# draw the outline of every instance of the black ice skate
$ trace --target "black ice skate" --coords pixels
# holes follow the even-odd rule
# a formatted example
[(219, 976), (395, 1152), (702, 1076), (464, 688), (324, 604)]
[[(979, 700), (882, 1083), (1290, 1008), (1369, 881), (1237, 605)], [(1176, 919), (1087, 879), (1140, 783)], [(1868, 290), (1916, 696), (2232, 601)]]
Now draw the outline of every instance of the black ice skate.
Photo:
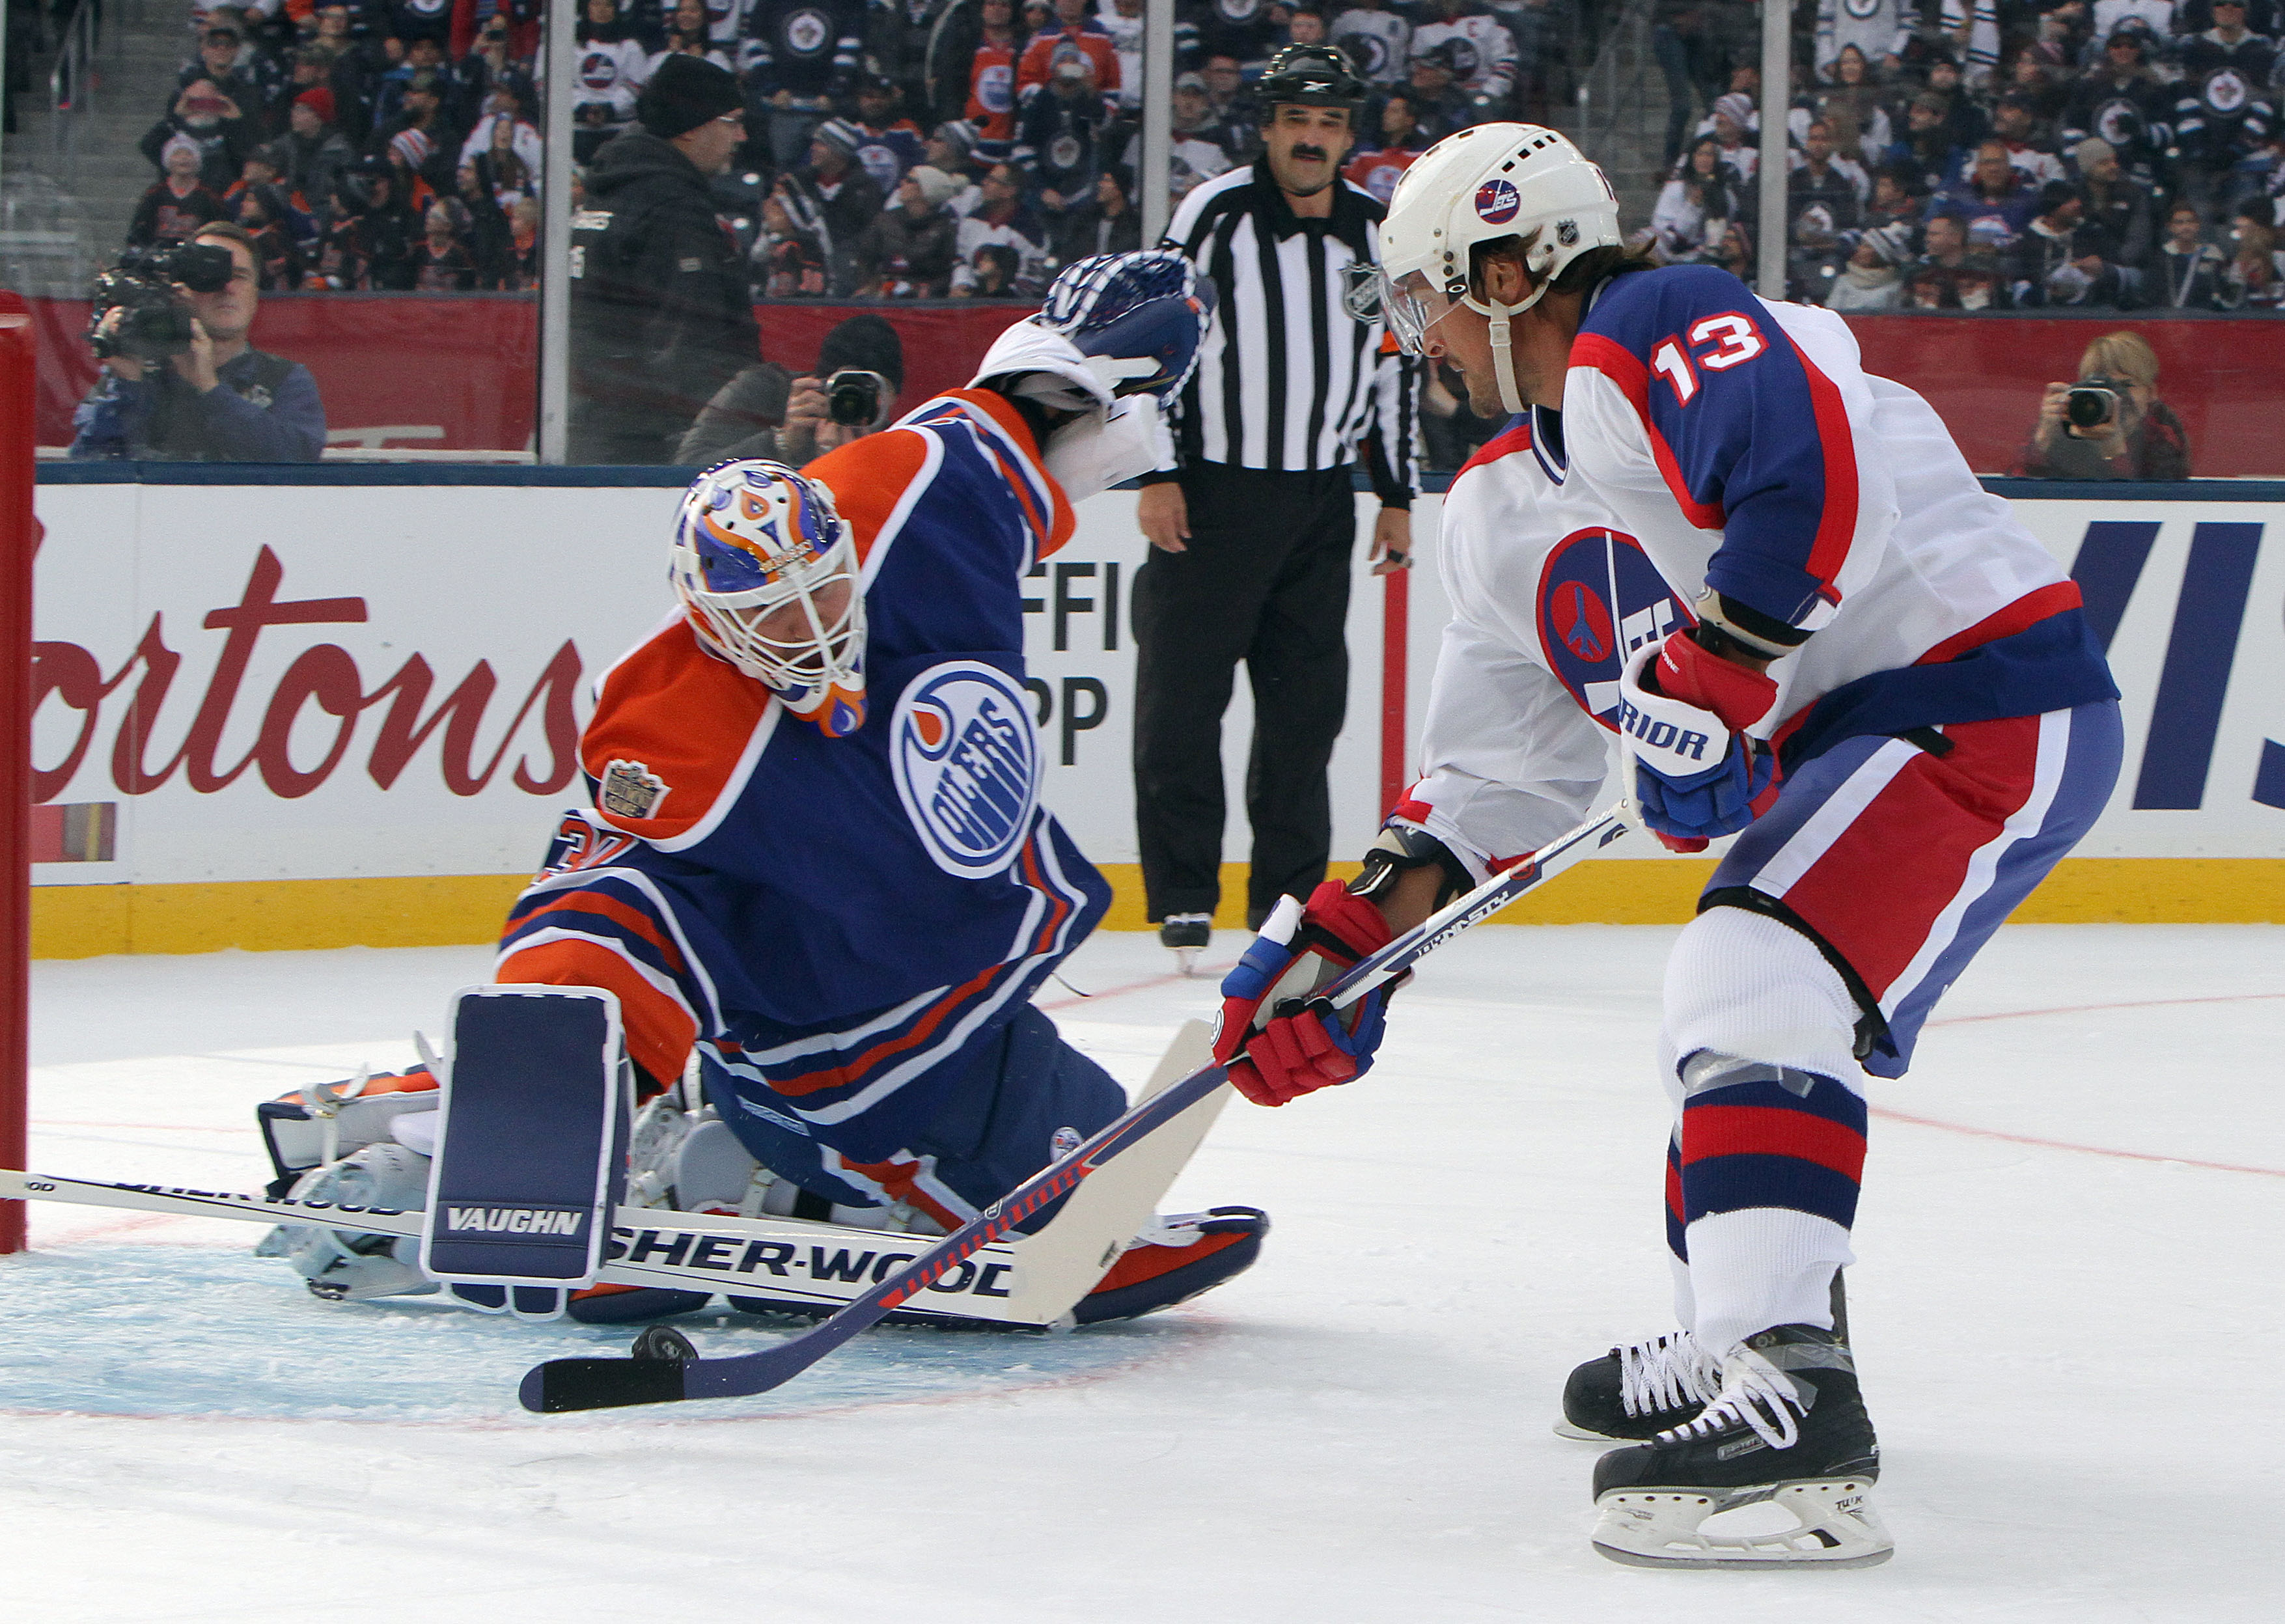
[[(1661, 1567), (1865, 1566), (1888, 1560), (1894, 1546), (1867, 1498), (1878, 1474), (1878, 1447), (1847, 1346), (1829, 1330), (1794, 1324), (1762, 1331), (1732, 1349), (1722, 1363), (1720, 1392), (1700, 1416), (1637, 1447), (1610, 1452), (1598, 1463), (1593, 1484), (1599, 1518), (1592, 1537), (1597, 1551), (1615, 1562)], [(1771, 1534), (1701, 1534), (1700, 1524), (1722, 1511), (1767, 1502), (1794, 1515), (1799, 1526)]]
[(1178, 914), (1166, 915), (1160, 926), (1159, 933), (1162, 945), (1175, 953), (1181, 975), (1194, 976), (1197, 959), (1210, 942), (1212, 934), (1212, 916), (1207, 914)]
[(1606, 1354), (1577, 1366), (1567, 1380), (1562, 1400), (1563, 1417), (1553, 1428), (1559, 1436), (1595, 1441), (1643, 1440), (1692, 1420), (1721, 1388), (1721, 1363), (1700, 1348), (1689, 1331), (1678, 1331), (1612, 1348)]

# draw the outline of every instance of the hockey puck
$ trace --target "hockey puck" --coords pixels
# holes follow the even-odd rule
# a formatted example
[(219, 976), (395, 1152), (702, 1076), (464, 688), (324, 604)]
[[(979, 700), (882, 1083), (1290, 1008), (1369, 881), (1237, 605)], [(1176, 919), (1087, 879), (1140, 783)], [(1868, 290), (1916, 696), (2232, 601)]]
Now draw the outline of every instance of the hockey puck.
[(695, 1360), (698, 1356), (693, 1344), (679, 1331), (665, 1324), (655, 1324), (646, 1328), (635, 1338), (630, 1355), (636, 1360), (676, 1361)]

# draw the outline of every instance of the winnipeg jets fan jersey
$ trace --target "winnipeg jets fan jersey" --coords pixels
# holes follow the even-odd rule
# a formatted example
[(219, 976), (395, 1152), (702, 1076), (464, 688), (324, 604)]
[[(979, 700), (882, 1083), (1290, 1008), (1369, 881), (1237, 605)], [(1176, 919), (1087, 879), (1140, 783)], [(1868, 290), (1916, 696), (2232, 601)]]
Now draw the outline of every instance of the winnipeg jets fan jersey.
[(861, 555), (868, 622), (868, 720), (853, 735), (830, 741), (785, 712), (762, 685), (704, 651), (679, 612), (607, 671), (580, 749), (593, 805), (569, 818), (549, 869), (517, 903), (502, 950), (510, 956), (565, 931), (629, 960), (640, 976), (621, 997), (671, 999), (700, 1039), (726, 1040), (821, 1123), (856, 1114), (1009, 1018), (1108, 906), (1109, 889), (1040, 802), (1042, 757), (1024, 681), (1022, 577), (1069, 538), (1074, 520), (1063, 491), (1041, 469), (1028, 429), (1001, 397), (962, 389), (929, 402), (889, 430), (831, 452), (805, 471), (832, 490)]
[(1863, 373), (1857, 346), (1841, 318), (1822, 309), (1762, 302), (1731, 274), (1711, 267), (1677, 266), (1623, 275), (1606, 284), (1573, 345), (1561, 420), (1568, 470), (1643, 547), (1663, 577), (1691, 602), (1709, 586), (1779, 632), (1815, 633), (1771, 669), (1780, 699), (1763, 725), (1784, 749), (1811, 754), (1844, 736), (2035, 714), (2117, 695), (2081, 614), (2079, 591), (2000, 499), (1983, 490), (1934, 411), (1908, 388)]
[[(1575, 826), (1596, 799), (1606, 775), (1607, 741), (1616, 724), (1620, 672), (1631, 652), (1691, 622), (1689, 613), (1633, 537), (1614, 528), (1608, 513), (1536, 446), (1530, 420), (1521, 416), (1475, 452), (1454, 478), (1442, 505), (1436, 555), (1452, 611), (1438, 654), (1423, 740), (1423, 773), (1393, 815), (1425, 828), (1466, 861), (1477, 880)], [(1534, 414), (1551, 432), (1556, 414)]]
[(1622, 666), (1634, 651), (1691, 621), (1688, 607), (1708, 584), (1777, 624), (1815, 632), (1770, 670), (1780, 699), (1752, 732), (1772, 740), (1788, 767), (1847, 737), (2047, 711), (2116, 694), (2085, 625), (2077, 590), (1999, 499), (1983, 492), (1932, 410), (1908, 388), (1864, 373), (1846, 325), (1822, 310), (1763, 303), (1725, 271), (1680, 267), (1628, 274), (1606, 286), (1574, 345), (1563, 411), (1517, 418), (1456, 475), (1443, 507), (1439, 553), (1454, 612), (1440, 652), (1424, 739), (1424, 774), (1394, 813), (1433, 833), (1482, 876), (1575, 825), (1602, 788)]

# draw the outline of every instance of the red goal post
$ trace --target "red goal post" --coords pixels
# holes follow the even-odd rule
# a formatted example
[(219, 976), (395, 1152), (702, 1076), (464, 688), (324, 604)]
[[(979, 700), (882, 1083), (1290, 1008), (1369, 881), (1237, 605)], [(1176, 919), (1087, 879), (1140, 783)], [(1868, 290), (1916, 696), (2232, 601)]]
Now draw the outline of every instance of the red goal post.
[[(28, 309), (20, 295), (0, 290), (0, 852), (6, 853), (0, 872), (0, 1166), (22, 1169), (27, 1151), (27, 1012), (29, 927), (29, 696), (31, 685), (33, 565), (38, 534), (34, 512), (35, 341)], [(25, 1245), (25, 1204), (0, 1200), (0, 1255), (19, 1251)]]

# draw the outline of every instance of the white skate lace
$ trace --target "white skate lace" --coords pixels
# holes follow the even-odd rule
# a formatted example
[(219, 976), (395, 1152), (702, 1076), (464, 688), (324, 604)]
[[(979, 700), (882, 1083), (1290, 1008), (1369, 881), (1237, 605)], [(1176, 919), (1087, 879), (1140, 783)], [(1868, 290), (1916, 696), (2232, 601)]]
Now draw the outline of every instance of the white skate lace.
[(1689, 1331), (1680, 1331), (1614, 1349), (1621, 1365), (1621, 1399), (1625, 1414), (1637, 1416), (1706, 1401), (1720, 1385), (1719, 1364), (1699, 1347)]
[(1799, 1438), (1797, 1417), (1807, 1413), (1808, 1404), (1793, 1381), (1758, 1355), (1740, 1348), (1724, 1363), (1720, 1393), (1695, 1420), (1658, 1434), (1661, 1442), (1693, 1442), (1739, 1424), (1747, 1426), (1773, 1448), (1789, 1448)]

